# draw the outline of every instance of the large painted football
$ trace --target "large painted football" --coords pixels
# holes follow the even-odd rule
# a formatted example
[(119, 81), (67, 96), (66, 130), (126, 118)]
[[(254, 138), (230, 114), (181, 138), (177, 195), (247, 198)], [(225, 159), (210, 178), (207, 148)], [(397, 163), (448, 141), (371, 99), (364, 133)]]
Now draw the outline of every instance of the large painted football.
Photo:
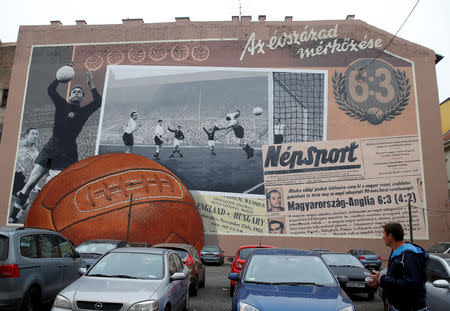
[(158, 163), (138, 155), (122, 153), (115, 153), (91, 157), (73, 164), (47, 183), (33, 202), (26, 219), (25, 226), (51, 229), (61, 233), (75, 244), (91, 239), (127, 239), (131, 242), (142, 242), (150, 244), (163, 243), (181, 243), (194, 245), (199, 252), (204, 245), (204, 235), (203, 224), (194, 199), (180, 179), (169, 170)]

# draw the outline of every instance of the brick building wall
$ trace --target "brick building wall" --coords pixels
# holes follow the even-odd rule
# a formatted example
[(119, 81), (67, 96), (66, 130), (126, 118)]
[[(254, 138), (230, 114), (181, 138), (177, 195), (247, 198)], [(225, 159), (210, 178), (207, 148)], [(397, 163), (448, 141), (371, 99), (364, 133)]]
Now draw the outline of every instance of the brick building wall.
[(2, 43), (0, 40), (0, 140), (4, 122), (4, 117), (6, 109), (6, 101), (9, 88), (9, 83), (13, 65), (16, 46), (15, 43)]

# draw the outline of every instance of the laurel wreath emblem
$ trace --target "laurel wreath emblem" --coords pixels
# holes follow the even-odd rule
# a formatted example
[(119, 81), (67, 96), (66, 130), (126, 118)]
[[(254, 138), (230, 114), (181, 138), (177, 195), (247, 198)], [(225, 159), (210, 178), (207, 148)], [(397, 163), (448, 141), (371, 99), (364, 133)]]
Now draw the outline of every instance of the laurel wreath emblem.
[(399, 93), (392, 104), (388, 106), (388, 107), (384, 113), (379, 107), (373, 107), (366, 110), (354, 103), (352, 99), (348, 98), (345, 89), (345, 74), (336, 71), (332, 79), (333, 85), (333, 91), (336, 102), (339, 108), (344, 111), (346, 115), (362, 122), (367, 121), (375, 126), (385, 121), (389, 121), (400, 115), (409, 102), (410, 90), (410, 84), (405, 72), (398, 70), (395, 73), (399, 89)]

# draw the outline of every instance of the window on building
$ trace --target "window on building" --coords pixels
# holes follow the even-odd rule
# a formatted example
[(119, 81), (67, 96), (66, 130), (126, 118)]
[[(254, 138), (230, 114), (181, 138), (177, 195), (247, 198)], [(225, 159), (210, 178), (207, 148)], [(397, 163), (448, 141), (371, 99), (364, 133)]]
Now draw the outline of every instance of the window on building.
[(8, 96), (8, 91), (9, 91), (8, 89), (4, 89), (2, 92), (1, 97), (1, 105), (0, 107), (6, 107), (7, 100)]

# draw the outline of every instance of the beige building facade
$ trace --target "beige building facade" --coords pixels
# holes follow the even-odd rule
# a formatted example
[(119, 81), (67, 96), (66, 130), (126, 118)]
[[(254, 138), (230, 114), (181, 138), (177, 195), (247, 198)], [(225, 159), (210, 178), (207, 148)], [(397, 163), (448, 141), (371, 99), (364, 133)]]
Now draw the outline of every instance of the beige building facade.
[[(64, 159), (50, 163), (50, 171), (60, 171), (77, 161), (91, 156), (126, 150), (122, 138), (124, 125), (135, 110), (142, 125), (134, 134), (134, 152), (153, 160), (157, 151), (154, 140), (158, 119), (163, 121), (164, 145), (159, 154), (160, 162), (181, 179), (192, 194), (203, 220), (206, 245), (219, 244), (229, 257), (242, 244), (267, 244), (281, 247), (320, 248), (343, 251), (353, 248), (372, 248), (387, 259), (387, 250), (381, 240), (381, 225), (388, 221), (400, 221), (409, 232), (408, 205), (412, 207), (414, 240), (426, 248), (436, 242), (450, 239), (448, 198), (435, 67), (435, 52), (397, 37), (390, 43), (391, 34), (358, 20), (294, 21), (290, 16), (283, 21), (268, 21), (261, 15), (258, 21), (252, 21), (250, 17), (233, 17), (231, 21), (211, 22), (192, 22), (187, 18), (178, 18), (172, 23), (145, 23), (140, 19), (127, 19), (117, 25), (87, 25), (83, 20), (67, 26), (53, 20), (50, 25), (20, 27), (9, 88), (8, 102), (0, 147), (1, 161), (0, 218), (5, 225), (17, 226), (26, 222), (25, 217), (14, 223), (10, 219), (13, 207), (19, 141), (30, 127), (39, 129), (39, 139), (35, 146), (41, 152), (61, 138)], [(57, 129), (58, 114), (49, 91), (58, 69), (67, 64), (73, 66), (75, 74), (69, 83), (59, 83), (55, 89), (61, 97), (67, 99), (71, 88), (78, 84), (84, 87), (86, 104), (94, 99), (87, 82), (87, 71), (91, 72), (101, 100), (101, 106), (89, 114), (72, 132), (64, 126)], [(185, 137), (179, 148), (183, 157), (174, 152), (174, 134), (168, 130), (181, 126)], [(275, 220), (283, 223), (282, 234), (271, 232), (269, 224)], [(280, 208), (269, 210), (274, 190), (278, 191)], [(44, 176), (37, 187), (45, 187), (46, 180)], [(66, 116), (69, 123), (75, 118), (69, 112)], [(206, 132), (216, 130), (214, 140)], [(28, 210), (33, 208), (31, 193)], [(23, 174), (28, 181), (30, 171)]]

